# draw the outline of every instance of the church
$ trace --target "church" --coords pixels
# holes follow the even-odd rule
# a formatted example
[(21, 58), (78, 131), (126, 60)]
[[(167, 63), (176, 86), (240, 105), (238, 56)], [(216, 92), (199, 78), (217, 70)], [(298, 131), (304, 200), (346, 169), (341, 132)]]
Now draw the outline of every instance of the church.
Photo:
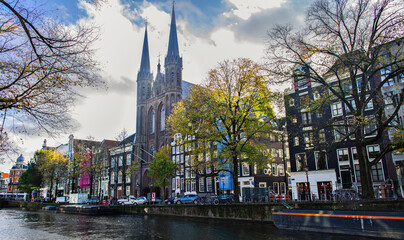
[(153, 76), (150, 65), (147, 29), (146, 24), (140, 67), (137, 77), (137, 112), (136, 123), (135, 154), (141, 161), (139, 180), (138, 184), (142, 192), (139, 194), (144, 195), (155, 190), (159, 195), (159, 189), (152, 186), (151, 179), (147, 176), (148, 164), (152, 159), (154, 152), (164, 145), (169, 145), (171, 140), (166, 129), (166, 119), (176, 103), (178, 102), (188, 93), (191, 83), (183, 81), (182, 76), (183, 64), (183, 60), (179, 53), (174, 6), (173, 4), (167, 54), (164, 60), (164, 72), (162, 71), (160, 61), (157, 66), (157, 71), (156, 76)]

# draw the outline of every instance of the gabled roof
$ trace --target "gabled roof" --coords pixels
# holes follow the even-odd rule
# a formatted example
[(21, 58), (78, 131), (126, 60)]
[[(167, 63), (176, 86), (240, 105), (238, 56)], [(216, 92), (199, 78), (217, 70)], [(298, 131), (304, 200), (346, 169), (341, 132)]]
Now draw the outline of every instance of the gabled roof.
[(119, 143), (118, 145), (133, 144), (135, 139), (136, 133), (135, 133), (131, 135), (126, 138), (120, 142)]
[(101, 142), (100, 147), (114, 147), (118, 145), (119, 143), (119, 141), (105, 139)]

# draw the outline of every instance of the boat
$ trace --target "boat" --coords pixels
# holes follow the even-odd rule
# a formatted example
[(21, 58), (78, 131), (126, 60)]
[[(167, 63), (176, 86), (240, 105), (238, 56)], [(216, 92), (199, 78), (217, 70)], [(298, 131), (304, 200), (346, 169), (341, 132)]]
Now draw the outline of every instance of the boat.
[(277, 211), (273, 210), (273, 220), (276, 227), (280, 229), (303, 231), (334, 233), (361, 236), (380, 237), (398, 239), (404, 239), (404, 211), (377, 211), (355, 210), (330, 210), (308, 209), (285, 209), (281, 211)]

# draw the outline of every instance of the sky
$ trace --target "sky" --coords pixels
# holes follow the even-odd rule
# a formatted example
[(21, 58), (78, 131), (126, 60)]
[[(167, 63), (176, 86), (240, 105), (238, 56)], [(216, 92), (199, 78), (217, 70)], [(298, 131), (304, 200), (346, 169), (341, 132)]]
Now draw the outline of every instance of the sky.
[[(45, 16), (56, 19), (62, 24), (69, 26), (81, 23), (91, 24), (99, 28), (99, 38), (95, 44), (96, 53), (95, 58), (100, 62), (102, 71), (100, 74), (107, 84), (107, 89), (84, 89), (80, 91), (83, 96), (75, 105), (71, 113), (73, 118), (79, 123), (79, 127), (67, 134), (63, 134), (57, 137), (50, 137), (45, 134), (32, 136), (19, 136), (19, 147), (27, 162), (35, 151), (41, 148), (45, 138), (49, 147), (67, 143), (69, 134), (73, 134), (75, 138), (84, 139), (91, 135), (95, 140), (113, 139), (125, 128), (131, 134), (135, 132), (136, 120), (136, 78), (140, 65), (146, 18), (148, 25), (148, 33), (151, 69), (156, 74), (159, 59), (163, 61), (167, 51), (171, 13), (173, 2), (160, 0), (102, 0), (100, 4), (94, 4), (89, 0), (37, 0), (28, 2), (41, 9)], [(300, 26), (304, 23), (305, 11), (313, 0), (176, 0), (175, 5), (179, 51), (183, 58), (183, 80), (197, 84), (203, 82), (209, 70), (217, 66), (218, 62), (241, 57), (260, 62), (264, 62), (266, 33), (276, 24), (290, 24)], [(0, 165), (0, 171), (8, 172), (17, 156)]]

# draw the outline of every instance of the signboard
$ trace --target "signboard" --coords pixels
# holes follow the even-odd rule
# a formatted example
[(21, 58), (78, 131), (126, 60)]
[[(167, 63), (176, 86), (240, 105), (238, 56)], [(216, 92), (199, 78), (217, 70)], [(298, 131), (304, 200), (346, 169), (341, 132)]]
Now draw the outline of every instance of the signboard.
[(156, 197), (155, 191), (154, 193), (153, 191), (151, 195), (152, 201), (155, 201)]

